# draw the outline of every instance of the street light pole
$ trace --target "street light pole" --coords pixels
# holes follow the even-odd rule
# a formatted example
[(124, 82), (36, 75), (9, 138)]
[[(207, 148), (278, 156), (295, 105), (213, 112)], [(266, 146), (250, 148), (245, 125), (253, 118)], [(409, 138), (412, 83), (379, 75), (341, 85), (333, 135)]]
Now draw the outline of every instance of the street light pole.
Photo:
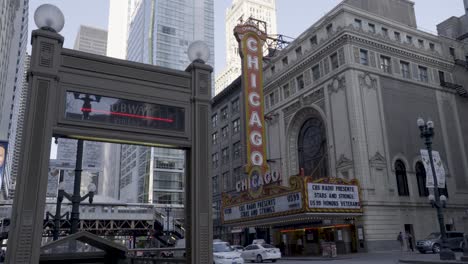
[(166, 218), (167, 225), (167, 229), (166, 232), (169, 237), (170, 232), (169, 227), (170, 222), (169, 217), (169, 215), (172, 209), (172, 208), (168, 206), (165, 208), (167, 220)]
[(436, 208), (442, 242), (440, 253), (440, 260), (456, 260), (454, 252), (450, 250), (447, 246), (447, 238), (444, 220), (443, 209), (446, 205), (446, 196), (444, 195), (440, 196), (437, 177), (433, 160), (432, 151), (432, 139), (434, 136), (434, 125), (433, 121), (428, 121), (426, 124), (423, 119), (419, 118), (417, 121), (418, 126), (420, 130), (420, 137), (423, 138), (428, 152), (433, 179), (434, 187), (433, 185), (434, 194), (430, 194), (429, 197), (432, 206)]
[(77, 147), (76, 164), (75, 168), (74, 187), (73, 195), (71, 200), (72, 204), (71, 219), (71, 234), (75, 234), (78, 228), (79, 218), (79, 205), (82, 200), (80, 195), (81, 183), (82, 166), (83, 148), (83, 140), (79, 139), (77, 143)]

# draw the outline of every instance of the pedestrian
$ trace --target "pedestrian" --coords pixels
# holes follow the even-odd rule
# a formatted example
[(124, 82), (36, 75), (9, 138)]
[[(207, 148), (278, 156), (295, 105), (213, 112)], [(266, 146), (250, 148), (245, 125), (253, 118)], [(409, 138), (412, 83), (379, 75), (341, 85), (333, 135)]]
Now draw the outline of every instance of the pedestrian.
[(300, 256), (301, 253), (302, 255), (303, 245), (302, 237), (299, 237), (297, 241), (297, 252)]
[(403, 250), (404, 245), (403, 240), (403, 236), (402, 232), (399, 232), (398, 236), (397, 237), (397, 241), (399, 241), (400, 245), (400, 249)]
[(413, 239), (412, 235), (408, 232), (407, 231), (406, 236), (408, 244), (410, 250), (414, 252), (413, 241)]

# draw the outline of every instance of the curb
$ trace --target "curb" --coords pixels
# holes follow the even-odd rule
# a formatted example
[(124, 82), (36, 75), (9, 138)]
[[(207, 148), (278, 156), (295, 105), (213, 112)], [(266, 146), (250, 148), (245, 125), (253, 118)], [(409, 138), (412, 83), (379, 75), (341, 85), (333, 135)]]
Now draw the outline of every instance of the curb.
[(450, 261), (434, 260), (415, 260), (401, 259), (400, 258), (399, 263), (416, 264), (454, 264), (461, 264), (466, 263), (468, 262), (463, 262), (459, 260)]

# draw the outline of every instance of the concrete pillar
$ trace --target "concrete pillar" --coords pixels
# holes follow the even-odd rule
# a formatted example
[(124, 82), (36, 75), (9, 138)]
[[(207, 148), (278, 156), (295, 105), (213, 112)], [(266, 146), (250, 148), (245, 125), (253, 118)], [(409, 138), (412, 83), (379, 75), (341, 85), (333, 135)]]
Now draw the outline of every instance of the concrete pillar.
[(213, 263), (212, 256), (212, 190), (212, 186), (209, 168), (208, 156), (210, 156), (209, 141), (210, 137), (209, 128), (211, 89), (211, 74), (213, 70), (209, 65), (194, 62), (185, 70), (192, 74), (192, 93), (191, 108), (192, 112), (191, 121), (191, 133), (192, 147), (190, 151), (187, 151), (187, 174), (186, 187), (187, 191), (186, 204), (186, 216), (188, 223), (186, 233), (187, 263), (200, 264)]
[(7, 257), (6, 263), (38, 263), (41, 243), (48, 172), (53, 120), (57, 114), (57, 104), (56, 91), (58, 84), (58, 70), (60, 63), (60, 57), (63, 41), (63, 37), (58, 34), (43, 30), (35, 30), (32, 34), (32, 53), (30, 71), (28, 75), (29, 85), (28, 109), (25, 118), (24, 131), (26, 131), (21, 148), (20, 163), (11, 220), (11, 228), (9, 235)]

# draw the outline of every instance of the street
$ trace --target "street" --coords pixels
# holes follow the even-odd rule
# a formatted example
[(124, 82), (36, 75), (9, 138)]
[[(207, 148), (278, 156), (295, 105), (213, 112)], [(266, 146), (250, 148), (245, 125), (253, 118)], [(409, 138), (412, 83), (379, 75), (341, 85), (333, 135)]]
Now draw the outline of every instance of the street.
[[(398, 263), (398, 259), (411, 259), (438, 260), (440, 255), (432, 254), (422, 254), (415, 252), (409, 252), (391, 251), (389, 252), (363, 253), (352, 254), (343, 256), (340, 256), (336, 259), (331, 259), (327, 260), (318, 258), (286, 258), (279, 261), (276, 263), (292, 264), (296, 264), (307, 263), (311, 262), (319, 264), (331, 264), (329, 263), (338, 264), (372, 264), (376, 263), (381, 264), (393, 264)], [(460, 257), (461, 253), (457, 253), (457, 259)]]

